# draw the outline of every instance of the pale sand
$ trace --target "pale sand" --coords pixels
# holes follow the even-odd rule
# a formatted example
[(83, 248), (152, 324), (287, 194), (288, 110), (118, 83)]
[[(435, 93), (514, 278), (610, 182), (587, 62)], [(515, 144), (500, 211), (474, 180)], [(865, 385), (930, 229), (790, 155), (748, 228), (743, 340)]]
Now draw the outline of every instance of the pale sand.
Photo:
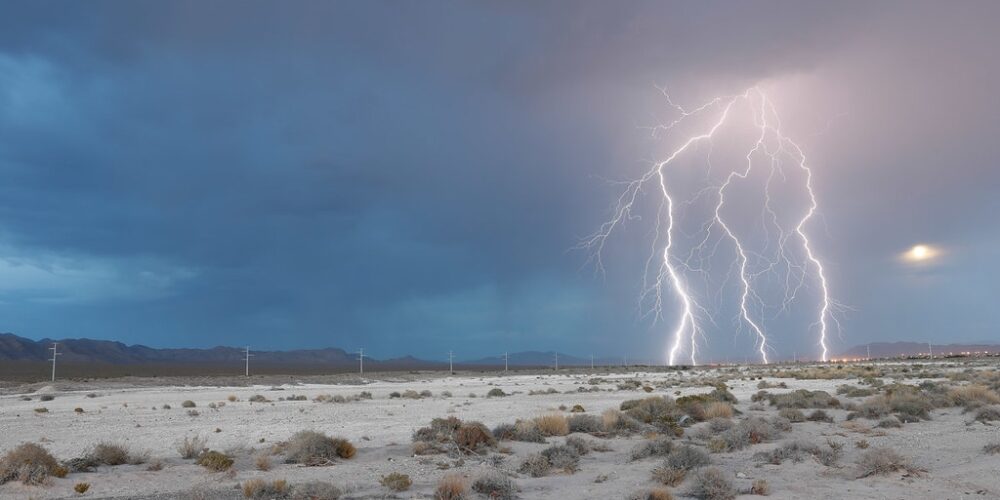
[[(651, 382), (692, 378), (707, 374), (699, 370), (683, 373), (656, 373), (429, 377), (424, 380), (374, 381), (366, 384), (286, 385), (276, 392), (269, 386), (221, 388), (215, 387), (144, 387), (58, 392), (53, 401), (20, 401), (18, 394), (0, 396), (0, 452), (26, 441), (40, 442), (61, 460), (79, 456), (99, 441), (117, 441), (165, 462), (163, 470), (148, 472), (145, 465), (101, 467), (98, 472), (73, 474), (36, 488), (10, 483), (0, 487), (0, 498), (184, 498), (190, 489), (215, 489), (205, 498), (242, 498), (234, 486), (250, 478), (285, 479), (294, 484), (317, 479), (336, 484), (347, 492), (343, 498), (431, 498), (437, 479), (455, 471), (473, 477), (486, 466), (483, 457), (466, 457), (462, 465), (444, 455), (414, 457), (410, 450), (411, 433), (435, 417), (453, 416), (494, 426), (580, 404), (592, 415), (619, 406), (622, 401), (648, 396), (642, 390), (561, 394), (587, 385), (589, 377), (600, 376), (612, 381), (634, 378)], [(727, 472), (738, 489), (748, 489), (752, 479), (766, 478), (776, 499), (828, 498), (917, 499), (1000, 498), (1000, 455), (988, 456), (980, 451), (985, 443), (1000, 441), (999, 427), (977, 423), (968, 425), (960, 407), (932, 411), (932, 420), (886, 430), (884, 436), (865, 436), (842, 427), (847, 411), (829, 410), (836, 423), (798, 423), (777, 442), (759, 444), (734, 453), (712, 454), (713, 462)], [(578, 472), (538, 478), (517, 475), (521, 498), (537, 499), (623, 498), (635, 491), (656, 486), (649, 473), (661, 460), (652, 458), (629, 463), (629, 452), (643, 437), (601, 439), (584, 436), (608, 444), (614, 451), (584, 455)], [(276, 463), (268, 473), (254, 469), (251, 448), (263, 449), (306, 428), (348, 438), (359, 448), (356, 457), (325, 468)], [(844, 455), (837, 466), (827, 468), (811, 460), (779, 465), (760, 464), (750, 457), (785, 440), (800, 438), (822, 444), (828, 437), (844, 444)], [(855, 479), (854, 463), (861, 451), (853, 443), (866, 438), (872, 447), (888, 445), (927, 471), (919, 476), (893, 475)], [(237, 450), (236, 477), (210, 472), (179, 457), (175, 445), (181, 438), (198, 434), (207, 436), (210, 449)], [(750, 396), (756, 392), (758, 380), (728, 381), (739, 402), (737, 409), (747, 414), (776, 415), (777, 410), (750, 411)], [(803, 388), (833, 392), (845, 380), (798, 380), (781, 378), (790, 388), (768, 390), (777, 393)], [(391, 472), (408, 473), (415, 483), (408, 492), (392, 494), (378, 484), (379, 477)], [(354, 395), (361, 391), (371, 391), (374, 399), (347, 403), (316, 403), (311, 399), (320, 394)], [(506, 462), (514, 470), (525, 456), (548, 445), (503, 441), (515, 451)], [(389, 399), (390, 391), (431, 390), (435, 397), (419, 400)], [(706, 393), (710, 388), (657, 389), (653, 394)], [(200, 416), (190, 417), (180, 403), (188, 398), (196, 402)], [(499, 398), (483, 397), (493, 387), (520, 394)], [(71, 490), (75, 482), (90, 482), (91, 490), (81, 497)], [(559, 394), (528, 396), (528, 390), (559, 389)], [(264, 395), (274, 403), (247, 403), (253, 394)], [(293, 394), (308, 396), (308, 401), (276, 401)], [(682, 499), (687, 484), (669, 490)], [(207, 408), (210, 402), (226, 402), (218, 411)], [(37, 415), (32, 409), (45, 406), (50, 413)], [(442, 390), (454, 393), (449, 399), (440, 396)], [(88, 392), (98, 392), (99, 398), (86, 398)], [(549, 443), (561, 443), (563, 438), (548, 438)], [(453, 467), (440, 471), (438, 462)], [(598, 386), (614, 390), (615, 383)], [(226, 401), (233, 394), (240, 402)], [(86, 413), (73, 413), (78, 406)]]

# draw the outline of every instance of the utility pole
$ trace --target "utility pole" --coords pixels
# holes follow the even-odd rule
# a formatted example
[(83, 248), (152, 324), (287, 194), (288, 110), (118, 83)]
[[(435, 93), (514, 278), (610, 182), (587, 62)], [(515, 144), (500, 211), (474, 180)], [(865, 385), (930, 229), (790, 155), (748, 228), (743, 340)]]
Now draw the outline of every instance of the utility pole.
[(359, 373), (363, 375), (363, 365), (364, 353), (364, 349), (365, 348), (361, 347), (358, 352), (359, 356)]
[(508, 364), (509, 356), (508, 352), (505, 352), (504, 354), (505, 368), (505, 373), (508, 372)]
[(595, 370), (594, 369), (594, 355), (592, 354), (590, 355), (591, 361), (591, 371)]
[(927, 343), (929, 352), (929, 358), (932, 359), (933, 359), (933, 353), (932, 346), (930, 342)]
[(448, 354), (449, 356), (449, 370), (451, 374), (454, 374), (453, 363), (453, 351), (450, 350)]
[(867, 350), (867, 354), (866, 359), (870, 361), (871, 360), (870, 347), (870, 343), (866, 345)]
[(555, 365), (555, 370), (558, 370), (559, 366), (558, 365), (558, 352), (556, 352), (554, 353)]
[(795, 351), (793, 351), (793, 363), (796, 364), (797, 364), (797, 352)]
[(248, 345), (245, 350), (245, 376), (249, 377), (249, 362), (250, 358), (254, 356), (254, 355), (250, 353), (250, 346)]
[(52, 370), (51, 379), (54, 383), (55, 380), (56, 368), (56, 362), (57, 356), (63, 354), (58, 352), (57, 347), (58, 349), (58, 343), (53, 343), (53, 346), (48, 349), (52, 351), (52, 357), (50, 361), (52, 361)]

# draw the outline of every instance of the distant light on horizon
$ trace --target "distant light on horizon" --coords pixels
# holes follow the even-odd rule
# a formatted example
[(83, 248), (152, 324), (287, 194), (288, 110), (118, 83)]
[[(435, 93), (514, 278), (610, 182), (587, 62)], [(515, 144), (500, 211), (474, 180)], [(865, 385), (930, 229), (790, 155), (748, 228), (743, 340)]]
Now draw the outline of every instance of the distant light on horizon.
[(926, 263), (937, 259), (942, 253), (941, 249), (928, 244), (917, 244), (902, 254), (901, 258), (904, 262), (911, 263)]

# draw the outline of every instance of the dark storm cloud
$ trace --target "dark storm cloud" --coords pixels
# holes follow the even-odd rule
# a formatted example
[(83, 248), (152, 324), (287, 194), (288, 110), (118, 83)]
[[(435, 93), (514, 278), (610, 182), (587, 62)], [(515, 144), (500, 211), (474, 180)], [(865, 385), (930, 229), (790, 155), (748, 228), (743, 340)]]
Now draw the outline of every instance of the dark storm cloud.
[(969, 306), (991, 291), (989, 283), (962, 280), (976, 265), (996, 269), (979, 248), (995, 244), (997, 225), (984, 215), (997, 183), (995, 153), (997, 65), (988, 53), (996, 41), (988, 22), (997, 9), (988, 3), (951, 7), (914, 4), (690, 3), (479, 3), (299, 2), (290, 7), (266, 2), (95, 2), (79, 3), (6, 3), (0, 16), (0, 232), (2, 329), (32, 336), (93, 336), (162, 345), (203, 345), (249, 341), (274, 348), (365, 343), (388, 354), (441, 352), (465, 338), (477, 354), (503, 348), (550, 348), (577, 338), (582, 349), (639, 349), (660, 349), (663, 336), (636, 319), (634, 269), (642, 250), (617, 246), (607, 281), (595, 280), (568, 248), (603, 219), (614, 189), (600, 179), (631, 176), (658, 148), (641, 129), (666, 110), (654, 85), (669, 85), (689, 102), (765, 80), (805, 79), (794, 105), (802, 130), (815, 131), (847, 109), (823, 134), (807, 140), (824, 183), (820, 190), (830, 238), (826, 244), (843, 300), (859, 311), (845, 322), (845, 345), (878, 332), (891, 339), (907, 335), (880, 331), (896, 316), (927, 307), (928, 295), (908, 287), (891, 254), (924, 237), (971, 249), (946, 278), (970, 318), (963, 336), (982, 339), (991, 316)]

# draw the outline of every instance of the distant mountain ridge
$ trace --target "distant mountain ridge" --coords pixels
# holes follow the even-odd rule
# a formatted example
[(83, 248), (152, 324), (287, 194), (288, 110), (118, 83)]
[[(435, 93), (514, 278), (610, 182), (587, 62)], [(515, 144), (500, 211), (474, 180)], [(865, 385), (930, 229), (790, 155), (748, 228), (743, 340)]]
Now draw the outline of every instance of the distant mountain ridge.
[(926, 355), (932, 351), (935, 356), (958, 355), (965, 353), (1000, 353), (1000, 344), (994, 343), (970, 344), (931, 344), (929, 348), (927, 342), (874, 342), (872, 343), (855, 346), (842, 353), (839, 357), (846, 358), (867, 358), (870, 348), (870, 357), (877, 358)]

